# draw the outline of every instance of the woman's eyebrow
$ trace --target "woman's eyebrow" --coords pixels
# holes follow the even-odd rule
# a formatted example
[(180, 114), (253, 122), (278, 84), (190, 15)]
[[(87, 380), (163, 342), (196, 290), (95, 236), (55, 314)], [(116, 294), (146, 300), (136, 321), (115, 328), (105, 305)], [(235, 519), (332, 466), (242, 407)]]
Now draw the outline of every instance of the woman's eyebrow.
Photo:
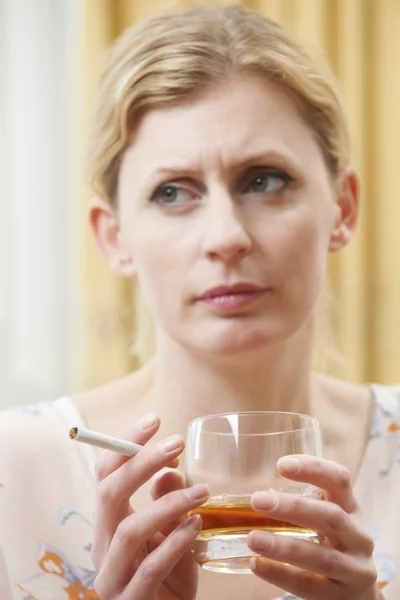
[[(276, 166), (291, 164), (294, 168), (301, 169), (297, 159), (292, 153), (273, 150), (265, 150), (252, 153), (239, 159), (233, 159), (228, 162), (229, 168), (238, 169), (251, 165), (260, 164), (267, 162), (276, 163)], [(161, 177), (180, 176), (178, 177), (199, 175), (204, 170), (199, 166), (195, 166), (192, 164), (182, 162), (181, 164), (173, 163), (158, 167), (147, 176), (146, 180)]]

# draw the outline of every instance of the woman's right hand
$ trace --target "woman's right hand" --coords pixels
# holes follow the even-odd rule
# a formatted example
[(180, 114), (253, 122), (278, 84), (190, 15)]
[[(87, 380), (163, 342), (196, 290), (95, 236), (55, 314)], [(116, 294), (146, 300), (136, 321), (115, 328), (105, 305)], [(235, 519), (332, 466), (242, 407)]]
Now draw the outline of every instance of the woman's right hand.
[(94, 588), (102, 600), (194, 600), (197, 589), (197, 568), (190, 549), (201, 526), (201, 518), (196, 516), (186, 519), (186, 513), (204, 503), (208, 496), (208, 487), (200, 484), (184, 490), (182, 477), (178, 472), (169, 471), (160, 476), (152, 490), (153, 501), (136, 513), (130, 503), (131, 496), (160, 470), (165, 467), (182, 452), (184, 445), (183, 437), (175, 435), (160, 442), (147, 444), (160, 427), (159, 418), (152, 420), (146, 417), (124, 432), (123, 438), (147, 446), (134, 457), (128, 458), (109, 451), (103, 452), (96, 463), (97, 486), (92, 561), (98, 572)]

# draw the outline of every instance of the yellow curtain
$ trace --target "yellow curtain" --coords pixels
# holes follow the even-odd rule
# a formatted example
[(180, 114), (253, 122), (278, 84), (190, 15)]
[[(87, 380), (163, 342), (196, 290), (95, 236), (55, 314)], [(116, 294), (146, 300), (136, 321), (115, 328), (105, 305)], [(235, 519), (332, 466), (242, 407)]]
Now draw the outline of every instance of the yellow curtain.
[[(333, 300), (329, 317), (333, 326), (337, 348), (345, 366), (344, 376), (353, 381), (400, 382), (400, 181), (397, 176), (400, 153), (400, 0), (243, 0), (241, 4), (257, 10), (281, 23), (301, 39), (325, 51), (341, 83), (350, 117), (355, 145), (355, 164), (361, 176), (362, 192), (361, 221), (355, 238), (349, 248), (330, 260), (329, 271)], [(83, 234), (84, 260), (82, 295), (81, 336), (75, 343), (83, 348), (80, 387), (88, 388), (124, 375), (137, 367), (152, 351), (151, 323), (140, 299), (136, 298), (135, 286), (114, 276), (102, 262), (94, 248), (86, 229)], [(143, 17), (171, 6), (194, 5), (196, 1), (140, 0), (85, 0), (83, 33), (84, 39), (83, 62), (84, 100), (82, 130), (84, 144), (87, 134), (88, 122), (100, 63), (105, 49), (126, 27)], [(86, 202), (79, 209), (79, 219), (85, 219)], [(138, 335), (138, 344), (133, 348), (133, 337)]]

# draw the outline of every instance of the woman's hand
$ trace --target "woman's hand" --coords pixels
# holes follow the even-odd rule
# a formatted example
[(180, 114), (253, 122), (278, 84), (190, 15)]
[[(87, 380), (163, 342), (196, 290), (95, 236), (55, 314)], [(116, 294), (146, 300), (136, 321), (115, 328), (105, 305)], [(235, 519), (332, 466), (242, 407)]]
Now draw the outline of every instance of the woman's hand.
[(157, 443), (146, 444), (154, 436), (160, 425), (159, 419), (144, 418), (132, 428), (124, 432), (123, 438), (146, 446), (136, 457), (129, 458), (107, 451), (103, 453), (96, 463), (97, 486), (94, 537), (92, 552), (93, 563), (98, 572), (95, 584), (95, 590), (103, 600), (191, 600), (195, 598), (197, 589), (197, 567), (191, 554), (190, 549), (201, 526), (201, 518), (197, 516), (185, 519), (186, 513), (205, 502), (208, 496), (208, 488), (200, 484), (184, 491), (182, 476), (172, 471), (163, 474), (153, 486), (153, 501), (137, 513), (130, 505), (130, 497), (152, 477), (181, 453), (185, 443), (181, 436), (173, 436)]
[(248, 539), (249, 548), (263, 557), (252, 559), (252, 571), (259, 577), (305, 600), (377, 600), (382, 597), (376, 585), (377, 576), (372, 557), (374, 547), (373, 540), (359, 525), (359, 507), (353, 492), (349, 472), (342, 466), (334, 462), (306, 455), (297, 455), (280, 459), (278, 466), (280, 473), (289, 479), (314, 485), (326, 491), (327, 501), (289, 493), (257, 492), (252, 496), (252, 508), (274, 519), (288, 522), (317, 531), (326, 537), (325, 546), (305, 541), (260, 531), (250, 532)]

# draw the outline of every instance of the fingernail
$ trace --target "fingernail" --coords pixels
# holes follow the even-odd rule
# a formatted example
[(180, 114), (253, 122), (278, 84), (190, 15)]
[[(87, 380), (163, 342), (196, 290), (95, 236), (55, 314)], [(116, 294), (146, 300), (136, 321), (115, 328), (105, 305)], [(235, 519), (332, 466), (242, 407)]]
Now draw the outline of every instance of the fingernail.
[(278, 499), (277, 494), (274, 492), (254, 492), (252, 499), (252, 504), (255, 509), (272, 511), (277, 505)]
[(170, 453), (183, 446), (183, 441), (180, 435), (176, 434), (165, 439), (158, 442), (157, 446), (160, 451), (165, 454)]
[(259, 559), (259, 557), (254, 557), (250, 559), (249, 566), (252, 572), (256, 572), (257, 570), (257, 562)]
[(294, 458), (288, 457), (283, 457), (278, 461), (277, 465), (279, 469), (284, 471), (288, 473), (289, 474), (295, 474), (298, 470), (300, 464), (299, 460)]
[(154, 413), (149, 413), (140, 419), (136, 426), (142, 430), (146, 430), (150, 428), (157, 422), (158, 418), (158, 416)]
[(185, 492), (189, 499), (194, 501), (198, 501), (205, 500), (209, 497), (209, 489), (207, 485), (205, 484), (197, 484), (192, 487), (185, 489)]
[(268, 574), (269, 572), (268, 567), (271, 568), (272, 563), (268, 560), (262, 557), (252, 557), (249, 564), (251, 571), (257, 575), (264, 574)]
[(275, 540), (273, 534), (269, 534), (268, 532), (254, 531), (250, 537), (250, 541), (251, 547), (255, 552), (260, 551), (264, 553), (269, 552), (272, 550)]
[(196, 532), (200, 531), (202, 523), (202, 520), (200, 515), (196, 514), (197, 515), (193, 515), (185, 521), (185, 526), (189, 529), (194, 532)]

